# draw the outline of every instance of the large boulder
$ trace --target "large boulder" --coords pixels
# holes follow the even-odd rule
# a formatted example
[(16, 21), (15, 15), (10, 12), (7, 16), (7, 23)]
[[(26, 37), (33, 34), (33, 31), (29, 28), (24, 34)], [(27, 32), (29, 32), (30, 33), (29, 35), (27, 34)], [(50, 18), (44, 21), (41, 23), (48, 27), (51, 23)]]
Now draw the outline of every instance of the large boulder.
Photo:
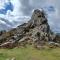
[[(23, 45), (24, 45), (28, 42), (26, 41), (30, 42), (29, 41), (33, 43), (32, 44), (36, 46), (37, 47), (39, 47), (40, 45), (40, 47), (44, 45), (46, 44), (44, 43), (51, 41), (55, 41), (55, 39), (56, 35), (53, 33), (52, 32), (50, 29), (50, 26), (49, 26), (47, 18), (46, 18), (44, 10), (41, 10), (38, 9), (34, 10), (34, 11), (31, 18), (28, 22), (29, 23), (25, 23), (21, 25), (16, 28), (13, 29), (6, 33), (1, 36), (2, 38), (3, 35), (5, 39), (6, 38), (9, 40), (13, 39), (14, 42), (15, 40), (16, 44), (18, 41), (18, 44)], [(8, 43), (4, 43), (2, 46), (2, 47), (8, 45), (10, 46), (10, 44), (13, 45), (14, 43), (13, 44), (10, 42)], [(2, 40), (3, 38), (0, 39)], [(30, 41), (30, 40), (31, 40), (32, 41)]]
[(32, 36), (31, 36), (34, 43), (35, 44), (38, 46), (40, 45), (41, 47), (42, 43), (44, 46), (45, 42), (51, 41), (55, 41), (54, 40), (56, 36), (53, 32), (52, 34), (52, 30), (51, 32), (50, 27), (48, 23), (47, 19), (43, 10), (41, 11), (38, 9), (37, 9), (35, 10), (34, 11), (30, 20), (30, 22), (31, 26), (35, 26), (34, 27), (31, 31), (32, 32)]

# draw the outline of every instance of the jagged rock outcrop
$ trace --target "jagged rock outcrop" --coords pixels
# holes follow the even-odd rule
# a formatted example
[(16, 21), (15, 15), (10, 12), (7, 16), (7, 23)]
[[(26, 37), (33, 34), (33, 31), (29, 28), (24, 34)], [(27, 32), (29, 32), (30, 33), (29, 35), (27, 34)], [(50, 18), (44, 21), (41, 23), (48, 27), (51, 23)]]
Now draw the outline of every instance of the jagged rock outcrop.
[[(52, 33), (52, 31), (50, 30), (50, 26), (49, 27), (48, 21), (43, 10), (41, 11), (39, 9), (36, 9), (36, 10), (35, 9), (30, 20), (28, 21), (28, 23), (25, 23), (21, 25), (16, 28), (13, 29), (8, 32), (5, 33), (0, 36), (0, 40), (1, 42), (0, 42), (1, 45), (0, 45), (2, 48), (3, 46), (6, 47), (4, 46), (4, 43), (6, 46), (10, 44), (5, 42), (9, 42), (10, 40), (15, 41), (15, 43), (17, 43), (17, 45), (22, 45), (25, 46), (25, 44), (28, 44), (29, 43), (29, 44), (33, 44), (37, 48), (38, 47), (44, 46), (46, 44), (46, 42), (53, 41), (54, 42), (55, 41), (55, 37), (57, 36), (54, 33)], [(3, 40), (5, 39), (5, 41), (4, 42), (2, 41)], [(14, 46), (13, 44), (12, 46)], [(11, 42), (10, 43), (11, 44)], [(14, 44), (14, 43), (13, 43)]]

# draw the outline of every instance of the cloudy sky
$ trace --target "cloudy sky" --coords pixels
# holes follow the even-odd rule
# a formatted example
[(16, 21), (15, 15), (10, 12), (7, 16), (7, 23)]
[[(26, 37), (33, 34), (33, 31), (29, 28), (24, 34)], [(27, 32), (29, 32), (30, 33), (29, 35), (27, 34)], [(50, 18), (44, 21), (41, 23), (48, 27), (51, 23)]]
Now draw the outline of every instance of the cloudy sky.
[[(0, 29), (4, 29), (2, 28), (6, 27), (8, 28), (15, 27), (18, 25), (28, 21), (30, 18), (33, 10), (39, 8), (37, 9), (43, 8), (45, 12), (46, 12), (48, 16), (47, 15), (48, 21), (48, 22), (52, 30), (56, 32), (60, 32), (60, 0), (0, 0), (0, 4), (1, 2), (0, 6), (0, 10), (3, 9), (5, 9), (6, 12), (7, 11), (5, 15), (4, 12), (2, 15), (1, 10), (0, 13), (0, 18), (1, 16), (0, 21)], [(8, 3), (10, 1), (12, 3), (13, 7), (13, 11), (10, 10), (12, 9), (6, 10), (7, 9), (3, 7), (5, 3)], [(2, 18), (3, 18), (3, 19), (2, 20)]]

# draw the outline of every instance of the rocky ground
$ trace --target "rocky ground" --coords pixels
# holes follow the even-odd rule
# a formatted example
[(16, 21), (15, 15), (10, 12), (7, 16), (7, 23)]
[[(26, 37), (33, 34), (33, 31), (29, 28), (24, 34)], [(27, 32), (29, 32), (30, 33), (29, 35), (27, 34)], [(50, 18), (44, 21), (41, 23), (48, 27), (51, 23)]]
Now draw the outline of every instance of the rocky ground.
[(48, 21), (45, 15), (44, 10), (40, 11), (41, 10), (38, 9), (34, 10), (34, 11), (31, 18), (28, 22), (29, 23), (25, 23), (19, 26), (18, 27), (11, 30), (7, 32), (3, 31), (5, 32), (0, 32), (0, 48), (13, 48), (18, 46), (18, 47), (22, 46), (26, 47), (26, 44), (29, 44), (34, 46), (34, 47), (39, 49), (45, 47), (45, 46), (49, 46), (50, 48), (55, 47), (60, 47), (60, 36), (55, 34), (56, 33), (52, 32), (48, 23)]

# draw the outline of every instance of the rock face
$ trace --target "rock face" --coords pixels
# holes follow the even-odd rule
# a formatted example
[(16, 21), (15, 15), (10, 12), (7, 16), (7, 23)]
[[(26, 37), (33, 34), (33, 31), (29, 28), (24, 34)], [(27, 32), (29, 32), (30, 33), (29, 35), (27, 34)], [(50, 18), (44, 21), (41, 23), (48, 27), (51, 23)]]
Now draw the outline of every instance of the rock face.
[[(36, 47), (40, 47), (44, 45), (46, 44), (44, 43), (51, 41), (55, 41), (55, 39), (56, 35), (53, 33), (52, 32), (50, 29), (50, 27), (48, 23), (47, 18), (46, 19), (45, 14), (43, 10), (41, 11), (38, 9), (34, 10), (34, 11), (30, 20), (30, 21), (27, 22), (29, 23), (25, 23), (21, 25), (14, 29), (10, 30), (10, 31), (5, 33), (0, 36), (1, 38), (0, 37), (0, 41), (4, 40), (5, 38), (5, 41), (0, 43), (1, 44), (3, 44), (3, 45), (0, 46), (3, 46), (4, 45), (4, 43), (6, 43), (6, 45), (9, 45), (5, 42), (8, 41), (10, 40), (14, 41), (16, 41), (14, 42), (18, 44), (16, 45), (24, 45), (25, 47), (25, 44), (29, 43), (34, 45)], [(4, 38), (1, 37), (3, 37), (4, 35)]]

